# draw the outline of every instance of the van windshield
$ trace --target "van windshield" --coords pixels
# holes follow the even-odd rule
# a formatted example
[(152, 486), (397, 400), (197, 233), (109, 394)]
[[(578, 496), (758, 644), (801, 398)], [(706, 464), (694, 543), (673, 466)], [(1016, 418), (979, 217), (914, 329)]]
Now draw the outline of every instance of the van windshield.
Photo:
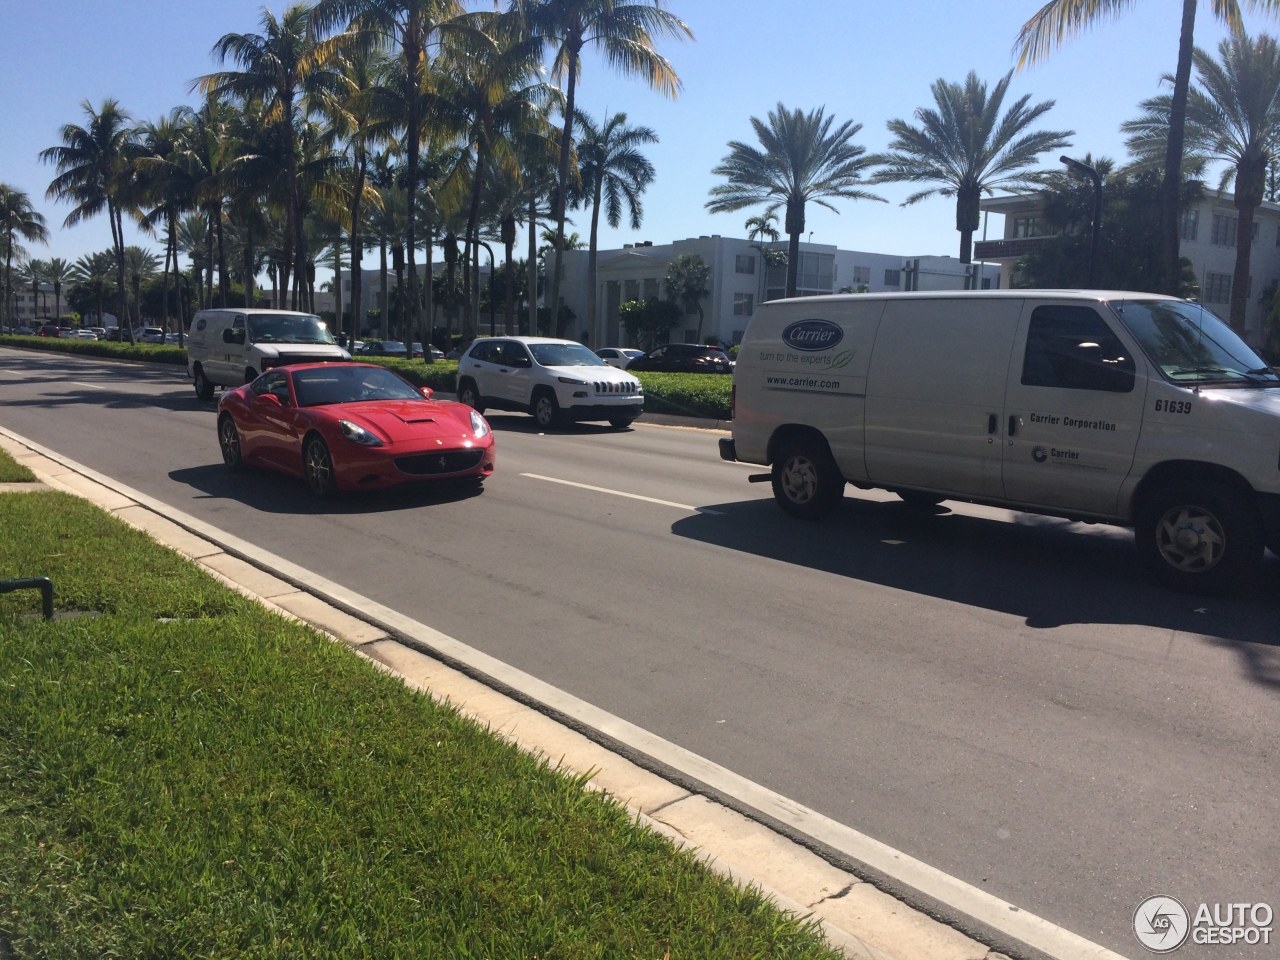
[(1166, 378), (1176, 383), (1208, 383), (1271, 387), (1280, 385), (1280, 376), (1221, 319), (1197, 303), (1158, 300), (1146, 301), (1123, 300), (1110, 302), (1110, 306)]
[(253, 342), (282, 343), (332, 344), (334, 340), (326, 325), (319, 317), (312, 315), (282, 314), (253, 314), (248, 317), (249, 329), (249, 339)]

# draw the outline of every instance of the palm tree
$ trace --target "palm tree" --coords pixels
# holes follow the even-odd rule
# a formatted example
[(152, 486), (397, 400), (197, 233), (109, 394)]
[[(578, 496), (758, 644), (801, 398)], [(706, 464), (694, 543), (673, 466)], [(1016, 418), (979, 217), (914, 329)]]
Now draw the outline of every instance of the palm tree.
[(730, 152), (712, 172), (727, 181), (711, 189), (712, 199), (704, 206), (713, 212), (734, 212), (764, 202), (768, 214), (785, 208), (785, 231), (789, 236), (786, 297), (795, 297), (800, 235), (804, 233), (806, 204), (810, 201), (835, 211), (830, 199), (884, 199), (860, 188), (862, 171), (870, 164), (863, 147), (851, 142), (862, 126), (848, 121), (833, 130), (834, 117), (824, 116), (824, 107), (805, 113), (798, 109), (790, 111), (780, 102), (768, 115), (768, 126), (754, 116), (750, 120), (763, 150), (734, 140), (728, 144)]
[(346, 32), (323, 41), (317, 40), (313, 9), (301, 3), (287, 8), (279, 20), (265, 7), (260, 22), (261, 34), (225, 34), (211, 51), (223, 61), (230, 59), (243, 69), (210, 74), (198, 79), (192, 86), (208, 96), (233, 97), (247, 103), (257, 101), (263, 105), (263, 119), (277, 127), (285, 162), (285, 189), (286, 237), (282, 283), (286, 288), (295, 263), (301, 261), (304, 244), (298, 173), (299, 131), (304, 111), (304, 96), (333, 87), (335, 80), (330, 64), (335, 54), (353, 43), (355, 36)]
[(1030, 93), (1020, 98), (1000, 117), (1000, 112), (1012, 75), (1012, 71), (999, 80), (988, 96), (987, 86), (972, 70), (962, 84), (937, 79), (931, 86), (936, 109), (920, 108), (915, 111), (918, 127), (898, 118), (887, 122), (893, 137), (888, 152), (869, 159), (882, 166), (868, 182), (904, 182), (937, 184), (908, 196), (901, 206), (913, 204), (935, 194), (956, 198), (956, 228), (961, 234), (960, 263), (971, 263), (972, 235), (980, 223), (980, 198), (998, 188), (1012, 191), (1036, 183), (1040, 177), (1030, 169), (1042, 153), (1067, 146), (1073, 131), (1027, 131), (1055, 102), (1050, 100), (1029, 107)]
[(770, 211), (764, 214), (750, 216), (744, 223), (748, 241), (761, 252), (761, 269), (759, 273), (757, 289), (757, 302), (763, 302), (764, 293), (767, 289), (767, 272), (776, 265), (786, 265), (786, 252), (764, 246), (764, 242), (775, 243), (779, 240), (778, 219), (776, 212)]
[(97, 311), (97, 326), (104, 326), (103, 298), (106, 287), (113, 282), (113, 274), (115, 270), (115, 256), (110, 250), (83, 256), (73, 266), (71, 273), (71, 280), (74, 285), (88, 287), (94, 292)]
[(42, 260), (31, 258), (21, 266), (21, 281), (30, 284), (32, 292), (33, 315), (40, 319), (47, 320), (47, 297), (44, 306), (43, 315), (39, 314), (40, 288), (45, 281), (46, 262)]
[(126, 277), (133, 296), (133, 305), (132, 322), (139, 327), (142, 323), (140, 300), (140, 287), (143, 282), (155, 276), (160, 262), (158, 257), (151, 252), (133, 244), (125, 249)]
[(616, 113), (599, 126), (587, 114), (579, 112), (577, 119), (582, 129), (577, 149), (581, 182), (581, 197), (592, 206), (592, 215), (588, 247), (588, 303), (587, 316), (594, 342), (602, 343), (597, 307), (597, 270), (598, 226), (602, 204), (608, 224), (615, 229), (620, 226), (623, 204), (628, 209), (630, 229), (639, 230), (644, 215), (640, 197), (656, 176), (653, 164), (639, 151), (638, 146), (659, 142), (657, 134), (648, 126), (628, 127), (626, 112)]
[[(122, 331), (128, 327), (125, 281), (123, 210), (128, 198), (127, 170), (138, 151), (135, 133), (129, 125), (131, 119), (114, 99), (106, 99), (96, 112), (88, 101), (81, 102), (88, 119), (87, 126), (65, 125), (59, 130), (63, 144), (41, 151), (41, 159), (56, 165), (59, 174), (48, 187), (47, 197), (71, 201), (75, 205), (64, 221), (64, 226), (70, 227), (105, 210), (110, 220), (117, 268), (118, 306)], [(133, 343), (133, 333), (128, 329), (129, 342)]]
[(23, 253), (21, 245), (17, 242), (18, 238), (31, 242), (47, 243), (48, 235), (45, 218), (35, 210), (27, 193), (9, 185), (0, 183), (0, 229), (3, 233), (5, 252), (4, 296), (2, 309), (6, 319), (11, 322), (13, 318), (12, 260), (14, 255)]
[[(564, 249), (566, 202), (570, 179), (570, 157), (575, 117), (575, 97), (581, 54), (588, 45), (595, 48), (609, 65), (643, 81), (662, 94), (675, 98), (682, 84), (672, 65), (653, 48), (656, 38), (666, 36), (677, 40), (694, 37), (687, 24), (662, 7), (662, 0), (513, 0), (512, 8), (523, 15), (528, 32), (552, 48), (552, 79), (565, 82), (564, 124), (561, 135), (554, 217), (556, 229), (555, 251)], [(547, 303), (553, 317), (558, 313), (564, 258), (556, 255)]]
[(69, 262), (61, 258), (52, 258), (44, 263), (44, 281), (53, 286), (55, 295), (55, 319), (61, 320), (61, 297), (62, 287), (71, 277), (72, 266)]
[[(1180, 272), (1180, 212), (1182, 185), (1181, 169), (1194, 40), (1196, 0), (1182, 0), (1180, 7), (1180, 37), (1176, 71), (1169, 113), (1170, 121), (1165, 155), (1161, 233), (1164, 242), (1165, 292), (1176, 295)], [(1132, 4), (1132, 0), (1049, 0), (1021, 29), (1015, 45), (1019, 69), (1040, 62), (1067, 39), (1100, 21), (1114, 17)], [(1213, 0), (1212, 11), (1235, 35), (1243, 32), (1239, 0)], [(1249, 0), (1249, 7), (1274, 14), (1280, 12), (1280, 0)]]
[[(148, 202), (153, 209), (140, 220), (140, 227), (151, 230), (163, 226), (166, 237), (162, 287), (163, 319), (167, 329), (170, 316), (169, 280), (171, 263), (176, 288), (179, 270), (178, 263), (177, 223), (180, 215), (194, 207), (194, 198), (188, 183), (173, 162), (194, 114), (189, 107), (179, 106), (157, 122), (145, 122), (139, 129), (142, 154), (134, 163)], [(178, 329), (181, 344), (184, 326), (179, 322)]]

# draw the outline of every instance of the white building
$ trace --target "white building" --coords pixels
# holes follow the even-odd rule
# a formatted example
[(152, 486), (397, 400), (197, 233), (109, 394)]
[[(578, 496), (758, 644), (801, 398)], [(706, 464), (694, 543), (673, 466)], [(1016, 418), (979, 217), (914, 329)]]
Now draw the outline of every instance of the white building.
[[(663, 281), (670, 263), (684, 254), (698, 254), (711, 268), (711, 294), (703, 303), (702, 339), (712, 335), (724, 344), (739, 343), (757, 304), (784, 296), (786, 266), (764, 269), (762, 247), (744, 239), (707, 235), (660, 245), (647, 242), (597, 252), (597, 317), (588, 317), (587, 250), (566, 252), (562, 290), (563, 303), (577, 316), (571, 329), (592, 346), (624, 345), (627, 337), (619, 322), (619, 306), (624, 302), (664, 296)], [(967, 268), (954, 258), (937, 256), (906, 258), (897, 255), (841, 250), (832, 245), (801, 242), (797, 280), (798, 295), (921, 289), (963, 289), (966, 282)], [(672, 340), (695, 341), (698, 337), (696, 310), (671, 332)], [(991, 264), (980, 274), (982, 287), (1000, 287), (1000, 267)], [(786, 250), (786, 241), (763, 244), (765, 248)]]
[[(1192, 263), (1200, 288), (1200, 302), (1226, 320), (1235, 268), (1238, 215), (1231, 194), (1206, 189), (1204, 199), (1183, 210), (1180, 251)], [(1053, 234), (1042, 216), (1042, 202), (1038, 194), (1023, 196), (1006, 196), (983, 199), (981, 209), (1005, 215), (1003, 239), (975, 243), (975, 258), (999, 263), (1005, 274), (1016, 282), (1016, 262)], [(1265, 202), (1256, 210), (1246, 314), (1246, 336), (1255, 346), (1264, 340), (1263, 324), (1271, 306), (1259, 303), (1259, 294), (1271, 284), (1280, 283), (1280, 204)]]

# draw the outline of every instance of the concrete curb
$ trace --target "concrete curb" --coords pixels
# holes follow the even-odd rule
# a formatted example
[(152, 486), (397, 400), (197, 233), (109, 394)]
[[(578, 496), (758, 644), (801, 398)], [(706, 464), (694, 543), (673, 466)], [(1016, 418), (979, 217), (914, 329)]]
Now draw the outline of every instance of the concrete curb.
[[(594, 773), (593, 783), (680, 844), (694, 847), (713, 869), (768, 893), (783, 908), (817, 920), (832, 943), (857, 960), (997, 960), (1005, 954), (1073, 960), (1120, 960), (1119, 955), (958, 880), (441, 633), (78, 464), (0, 426), (0, 443), (49, 487), (83, 496), (194, 560), (220, 580), (289, 617), (307, 622), (401, 677), (410, 686), (449, 703), (530, 752), (551, 758), (570, 771)], [(963, 931), (972, 931), (1004, 952), (999, 953)]]

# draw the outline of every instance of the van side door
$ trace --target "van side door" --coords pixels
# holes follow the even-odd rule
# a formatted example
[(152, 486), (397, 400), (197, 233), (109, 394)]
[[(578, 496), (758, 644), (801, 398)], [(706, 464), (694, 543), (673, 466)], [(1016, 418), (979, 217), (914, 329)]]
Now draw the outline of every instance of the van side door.
[(999, 424), (1013, 344), (1022, 310), (1022, 300), (1012, 297), (911, 299), (889, 301), (878, 328), (867, 384), (865, 431), (867, 475), (876, 485), (918, 489), (978, 498), (999, 498), (1002, 494)]
[(1147, 387), (1146, 361), (1117, 322), (1109, 322), (1102, 309), (1091, 303), (1027, 301), (1009, 372), (1002, 432), (1004, 494), (1009, 501), (1054, 510), (1074, 510), (1111, 518), (1117, 515), (1120, 487), (1131, 470), (1140, 432)]

